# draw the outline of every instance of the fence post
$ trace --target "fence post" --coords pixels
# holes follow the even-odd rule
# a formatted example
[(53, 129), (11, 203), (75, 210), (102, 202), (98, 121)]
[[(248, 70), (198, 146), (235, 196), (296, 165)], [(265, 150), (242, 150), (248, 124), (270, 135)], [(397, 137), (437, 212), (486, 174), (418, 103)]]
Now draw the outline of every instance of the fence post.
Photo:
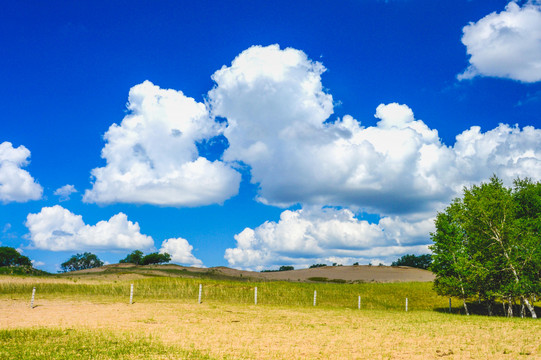
[(37, 288), (33, 287), (31, 299), (31, 303), (30, 306), (32, 309), (34, 306), (34, 301), (36, 289)]
[(452, 313), (452, 301), (450, 296), (449, 301), (449, 313)]
[(202, 284), (200, 284), (199, 287), (198, 303), (199, 304), (201, 304), (202, 290)]
[(408, 298), (406, 298), (405, 305), (405, 310), (407, 313), (408, 309)]
[(358, 296), (358, 308), (360, 311), (361, 307), (361, 296)]
[(257, 305), (257, 298), (258, 292), (256, 291), (258, 291), (257, 287), (255, 287), (254, 293), (254, 297), (255, 305)]
[(316, 305), (317, 292), (315, 289), (314, 292), (313, 306), (317, 306)]
[(132, 284), (131, 283), (130, 290), (130, 298), (129, 300), (130, 306), (133, 302), (133, 289), (134, 285)]

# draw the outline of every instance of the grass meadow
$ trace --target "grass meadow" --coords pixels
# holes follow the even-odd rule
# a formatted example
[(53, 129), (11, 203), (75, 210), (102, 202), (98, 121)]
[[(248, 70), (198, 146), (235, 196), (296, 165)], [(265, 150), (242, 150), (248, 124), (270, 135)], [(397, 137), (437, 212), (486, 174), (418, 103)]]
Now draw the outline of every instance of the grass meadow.
[[(347, 284), (325, 283), (263, 282), (162, 277), (152, 277), (124, 279), (120, 274), (116, 279), (110, 277), (106, 279), (78, 277), (0, 276), (0, 359), (315, 359), (541, 359), (541, 321), (529, 319), (460, 315), (461, 308), (458, 300), (454, 299), (452, 314), (448, 308), (448, 299), (437, 296), (433, 291), (431, 283), (373, 283)], [(36, 287), (35, 309), (29, 307), (32, 287)], [(202, 304), (197, 303), (199, 284), (203, 285)], [(129, 305), (130, 284), (134, 284), (133, 304)], [(254, 304), (254, 287), (258, 287), (258, 305)], [(317, 306), (313, 306), (313, 290), (317, 290)], [(362, 298), (361, 310), (357, 308), (358, 295)], [(410, 308), (405, 311), (405, 297)]]
[(448, 309), (448, 299), (436, 295), (432, 290), (432, 284), (416, 282), (406, 283), (370, 283), (348, 284), (326, 283), (260, 282), (159, 277), (125, 280), (113, 280), (105, 281), (92, 279), (70, 278), (11, 277), (0, 280), (0, 298), (27, 300), (34, 286), (40, 299), (95, 299), (101, 301), (124, 302), (129, 301), (130, 285), (134, 284), (134, 301), (146, 302), (158, 300), (174, 300), (197, 301), (199, 293), (199, 285), (202, 284), (202, 300), (238, 304), (254, 304), (255, 287), (258, 288), (258, 304), (278, 306), (313, 306), (314, 291), (317, 292), (317, 306), (327, 307), (358, 308), (358, 297), (361, 296), (361, 308), (372, 310), (405, 310), (405, 298), (408, 298), (409, 309), (424, 310), (431, 310), (435, 308)]

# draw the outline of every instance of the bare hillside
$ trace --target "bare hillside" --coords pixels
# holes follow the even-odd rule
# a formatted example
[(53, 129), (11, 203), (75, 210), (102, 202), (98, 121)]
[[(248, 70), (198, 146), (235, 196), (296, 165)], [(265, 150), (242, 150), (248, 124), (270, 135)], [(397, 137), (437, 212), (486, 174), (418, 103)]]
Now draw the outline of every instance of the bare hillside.
[(200, 268), (175, 265), (160, 265), (138, 266), (131, 264), (113, 264), (97, 268), (72, 272), (65, 275), (80, 276), (103, 277), (103, 276), (128, 277), (163, 276), (204, 277), (217, 277), (277, 281), (295, 281), (308, 282), (312, 281), (363, 282), (429, 282), (434, 280), (434, 274), (430, 271), (407, 267), (371, 266), (366, 265), (354, 266), (328, 266), (308, 269), (274, 272), (256, 272), (232, 269), (227, 267)]

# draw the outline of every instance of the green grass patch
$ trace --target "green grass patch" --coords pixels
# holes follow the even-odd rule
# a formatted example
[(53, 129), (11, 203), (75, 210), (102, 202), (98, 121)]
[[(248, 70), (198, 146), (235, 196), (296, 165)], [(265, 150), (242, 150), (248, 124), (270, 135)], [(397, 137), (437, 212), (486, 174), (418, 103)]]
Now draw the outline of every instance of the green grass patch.
[(207, 359), (211, 360), (212, 358), (198, 351), (183, 350), (164, 345), (160, 342), (151, 338), (140, 335), (115, 334), (111, 331), (97, 330), (82, 330), (40, 328), (38, 329), (20, 329), (0, 330), (0, 359), (32, 360), (36, 359), (59, 360), (84, 359)]
[(141, 302), (168, 300), (178, 300), (197, 301), (199, 288), (199, 283), (203, 285), (202, 302), (213, 301), (240, 304), (254, 304), (254, 288), (258, 286), (258, 305), (312, 306), (314, 291), (317, 291), (317, 306), (357, 308), (358, 295), (362, 297), (362, 309), (401, 310), (405, 309), (405, 297), (409, 298), (409, 310), (431, 310), (447, 307), (448, 299), (440, 296), (433, 291), (431, 283), (414, 282), (410, 283), (307, 283), (285, 282), (254, 282), (171, 277), (151, 277), (136, 280), (107, 281), (76, 279), (63, 279), (53, 282), (39, 282), (39, 278), (33, 278), (34, 282), (27, 281), (21, 282), (14, 281), (0, 282), (0, 297), (18, 299), (29, 298), (33, 287), (37, 287), (36, 301), (42, 298), (48, 299), (59, 298), (121, 302), (129, 302), (130, 283), (134, 283), (134, 302)]

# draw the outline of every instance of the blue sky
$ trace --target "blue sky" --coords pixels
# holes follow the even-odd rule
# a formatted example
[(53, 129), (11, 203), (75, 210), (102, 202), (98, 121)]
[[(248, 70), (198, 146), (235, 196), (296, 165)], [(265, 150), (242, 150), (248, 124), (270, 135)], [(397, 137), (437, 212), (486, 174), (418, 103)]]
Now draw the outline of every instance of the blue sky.
[(405, 253), (426, 254), (434, 216), (465, 186), (486, 180), (494, 172), (508, 184), (518, 176), (541, 180), (541, 6), (539, 2), (478, 1), (360, 0), (352, 1), (290, 1), (180, 2), (30, 1), (5, 3), (0, 16), (1, 55), (0, 188), (0, 244), (18, 248), (40, 268), (54, 272), (72, 254), (89, 250), (112, 264), (133, 250), (171, 252), (177, 264), (263, 269), (284, 265), (306, 266), (315, 263), (389, 263)]

